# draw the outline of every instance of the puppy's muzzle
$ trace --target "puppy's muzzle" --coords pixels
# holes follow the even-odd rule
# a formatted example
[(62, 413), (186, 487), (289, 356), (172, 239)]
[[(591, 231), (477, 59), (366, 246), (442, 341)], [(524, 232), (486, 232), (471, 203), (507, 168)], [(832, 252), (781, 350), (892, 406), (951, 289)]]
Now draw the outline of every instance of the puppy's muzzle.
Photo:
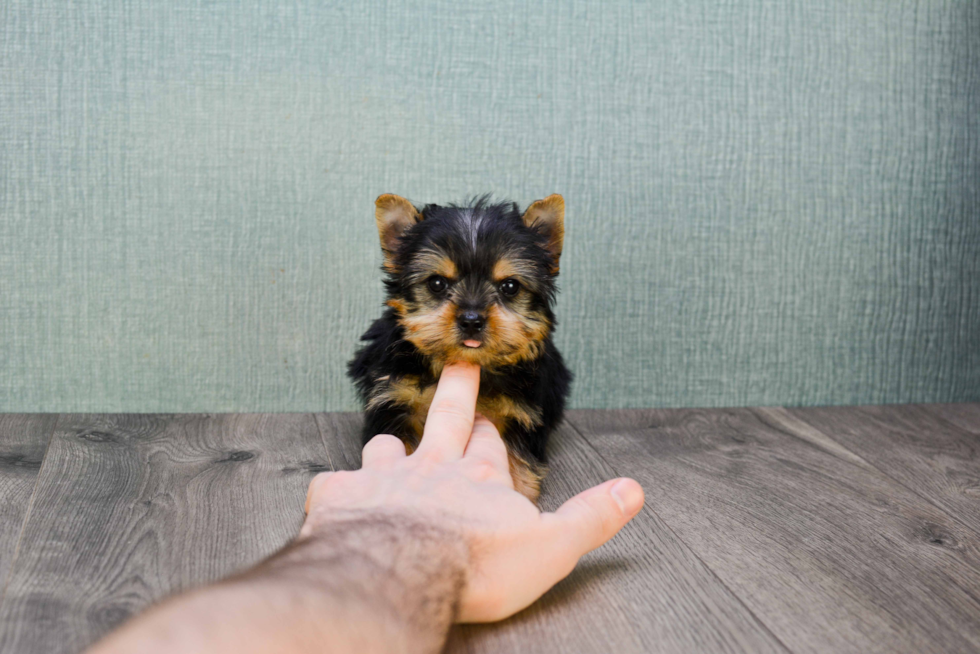
[(468, 310), (460, 313), (457, 317), (457, 324), (465, 340), (478, 340), (482, 335), (486, 322), (484, 316), (480, 313), (472, 310)]

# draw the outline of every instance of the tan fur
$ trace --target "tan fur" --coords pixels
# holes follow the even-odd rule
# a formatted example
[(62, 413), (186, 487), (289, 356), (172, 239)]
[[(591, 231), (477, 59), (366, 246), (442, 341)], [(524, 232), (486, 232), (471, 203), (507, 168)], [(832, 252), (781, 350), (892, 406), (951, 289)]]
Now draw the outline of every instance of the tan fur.
[(552, 194), (546, 198), (536, 201), (529, 206), (523, 216), (523, 221), (528, 227), (536, 226), (541, 228), (543, 232), (548, 234), (548, 248), (554, 257), (555, 263), (552, 269), (552, 274), (557, 274), (559, 269), (558, 262), (563, 249), (564, 227), (564, 201), (562, 196), (558, 194)]
[(405, 338), (415, 345), (421, 352), (432, 358), (434, 374), (438, 375), (446, 361), (454, 360), (470, 362), (489, 369), (514, 364), (524, 360), (532, 360), (540, 356), (544, 341), (551, 328), (544, 316), (531, 317), (519, 314), (499, 305), (491, 305), (486, 311), (486, 326), (482, 347), (470, 348), (461, 345), (455, 329), (456, 309), (454, 304), (446, 302), (428, 311), (402, 304), (394, 306), (399, 314), (399, 322), (405, 331)]
[(541, 416), (539, 411), (509, 397), (501, 395), (490, 398), (479, 397), (477, 403), (477, 411), (489, 419), (501, 431), (505, 428), (508, 422), (513, 421), (528, 429), (536, 427), (542, 424)]
[[(435, 390), (435, 385), (421, 386), (417, 377), (412, 375), (394, 379), (379, 379), (378, 382), (387, 381), (386, 384), (377, 384), (367, 404), (369, 409), (388, 403), (399, 405), (411, 409), (409, 416), (409, 424), (416, 437), (416, 443), (421, 440), (425, 421)], [(409, 453), (414, 450), (414, 444), (405, 444), (413, 446)]]
[(398, 240), (404, 231), (418, 222), (422, 217), (410, 202), (404, 198), (393, 194), (383, 194), (377, 198), (375, 202), (376, 208), (375, 215), (383, 252), (385, 259), (384, 265), (386, 269), (395, 271), (395, 264), (393, 259), (397, 246)]
[(401, 299), (397, 298), (392, 298), (386, 302), (386, 305), (396, 310), (399, 315), (404, 315), (407, 311), (407, 307), (405, 303)]
[(535, 272), (531, 267), (529, 263), (502, 258), (496, 262), (492, 271), (492, 277), (495, 283), (499, 283), (509, 278), (515, 278), (520, 282), (526, 284), (533, 280)]
[(541, 482), (546, 474), (546, 469), (542, 466), (532, 465), (521, 457), (509, 451), (508, 456), (510, 473), (516, 490), (536, 504), (540, 494)]
[(451, 281), (455, 279), (457, 275), (457, 268), (454, 262), (445, 254), (436, 250), (426, 249), (419, 252), (414, 256), (413, 263), (421, 267), (424, 271), (417, 279), (412, 280), (417, 283), (423, 281), (433, 275), (439, 275), (446, 278)]
[(455, 331), (456, 315), (456, 308), (454, 304), (447, 302), (427, 311), (419, 307), (409, 306), (408, 311), (399, 317), (399, 321), (405, 332), (405, 338), (412, 343), (423, 353), (430, 356), (445, 358), (453, 349), (460, 349)]

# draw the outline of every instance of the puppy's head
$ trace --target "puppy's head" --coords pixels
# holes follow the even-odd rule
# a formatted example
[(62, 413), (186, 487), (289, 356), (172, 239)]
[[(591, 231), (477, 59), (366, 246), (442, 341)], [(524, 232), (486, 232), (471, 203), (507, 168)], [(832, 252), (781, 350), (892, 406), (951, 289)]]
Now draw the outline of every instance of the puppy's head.
[(376, 200), (376, 219), (382, 245), (388, 299), (408, 340), (440, 367), (449, 361), (468, 361), (489, 369), (539, 357), (554, 323), (552, 307), (564, 232), (564, 199), (558, 194), (535, 202), (522, 214), (514, 203), (492, 204), (485, 197), (466, 207), (427, 205), (420, 211), (399, 195), (385, 194)]

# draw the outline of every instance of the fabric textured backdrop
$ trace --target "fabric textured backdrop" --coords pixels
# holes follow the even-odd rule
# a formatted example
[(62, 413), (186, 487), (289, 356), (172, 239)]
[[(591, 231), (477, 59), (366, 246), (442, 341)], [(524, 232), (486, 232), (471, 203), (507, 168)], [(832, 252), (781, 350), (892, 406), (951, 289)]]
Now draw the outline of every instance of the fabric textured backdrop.
[(355, 408), (343, 365), (382, 304), (372, 200), (385, 191), (421, 202), (458, 200), (486, 191), (524, 203), (558, 191), (568, 206), (558, 341), (576, 375), (575, 407), (770, 405), (980, 400), (980, 3), (965, 0), (626, 2), (615, 0), (460, 2), (238, 2), (4, 0), (0, 10), (0, 411), (298, 411)]

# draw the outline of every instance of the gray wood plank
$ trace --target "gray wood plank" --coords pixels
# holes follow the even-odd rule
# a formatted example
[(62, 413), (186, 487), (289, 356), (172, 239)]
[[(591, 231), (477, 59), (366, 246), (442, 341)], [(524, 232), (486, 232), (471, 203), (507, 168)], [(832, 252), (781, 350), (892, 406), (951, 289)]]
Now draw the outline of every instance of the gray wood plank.
[(960, 403), (958, 404), (941, 404), (921, 405), (928, 411), (953, 424), (963, 430), (976, 435), (980, 435), (980, 403)]
[(25, 525), (20, 554), (0, 614), (0, 652), (76, 652), (147, 605), (169, 593), (221, 577), (276, 550), (296, 534), (301, 523), (306, 486), (315, 471), (328, 468), (320, 437), (310, 414), (275, 415), (163, 416), (63, 416), (53, 437), (37, 487), (33, 511)]
[[(787, 651), (717, 578), (671, 533), (654, 513), (643, 511), (610, 543), (583, 558), (578, 568), (529, 609), (502, 623), (456, 627), (445, 651), (478, 653), (531, 652), (538, 654), (573, 651), (577, 653), (734, 652), (783, 652)], [(564, 425), (553, 439), (550, 454), (551, 472), (545, 481), (540, 502), (543, 509), (552, 510), (579, 491), (618, 476), (574, 429)], [(353, 469), (359, 465), (362, 416), (357, 413), (316, 414), (325, 443), (337, 468)]]
[(0, 606), (16, 554), (24, 520), (28, 510), (42, 462), (57, 419), (56, 414), (0, 414)]
[(361, 463), (361, 448), (360, 441), (363, 424), (363, 414), (359, 412), (314, 413), (315, 419), (331, 462), (336, 470), (354, 470), (359, 468)]
[[(447, 652), (494, 653), (508, 652), (559, 653), (645, 653), (784, 652), (788, 651), (664, 524), (654, 512), (645, 508), (624, 530), (602, 548), (584, 557), (575, 571), (530, 608), (505, 622), (489, 625), (468, 625), (454, 629)], [(544, 484), (541, 506), (549, 511), (557, 508), (564, 500), (595, 484), (619, 476), (575, 430), (566, 425), (555, 434), (550, 453), (551, 471)]]
[(792, 436), (781, 426), (750, 410), (647, 410), (629, 411), (572, 412), (569, 418), (617, 471), (637, 478), (646, 488), (649, 505), (666, 523), (792, 652), (967, 652), (980, 650), (980, 546), (976, 534), (881, 472), (838, 456), (810, 440)]
[(963, 430), (922, 405), (891, 405), (887, 406), (811, 408), (785, 410), (791, 415), (807, 423), (869, 462), (884, 473), (954, 516), (980, 534), (980, 440), (976, 435)]

